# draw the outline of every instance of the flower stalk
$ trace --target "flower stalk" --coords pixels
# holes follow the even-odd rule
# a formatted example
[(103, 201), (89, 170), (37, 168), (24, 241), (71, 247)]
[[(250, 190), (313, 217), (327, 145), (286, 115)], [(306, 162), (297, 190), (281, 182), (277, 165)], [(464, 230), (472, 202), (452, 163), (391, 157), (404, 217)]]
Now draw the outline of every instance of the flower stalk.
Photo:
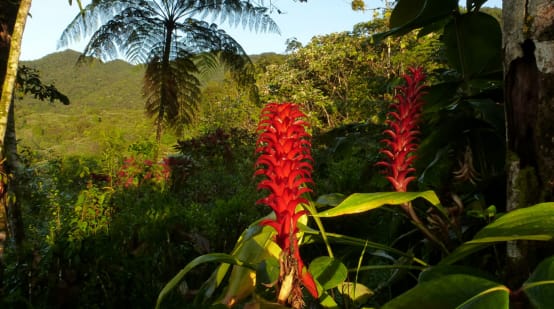
[[(408, 187), (409, 183), (415, 179), (413, 175), (415, 169), (412, 165), (416, 157), (415, 152), (418, 146), (418, 137), (420, 133), (418, 126), (420, 120), (423, 103), (422, 97), (425, 93), (424, 88), (425, 75), (421, 67), (414, 68), (410, 66), (409, 73), (402, 75), (406, 85), (397, 87), (397, 93), (388, 113), (388, 118), (385, 123), (390, 127), (383, 132), (387, 136), (381, 141), (386, 146), (379, 151), (384, 154), (386, 159), (376, 164), (386, 168), (386, 177), (397, 192), (406, 192)], [(442, 243), (425, 225), (421, 220), (415, 211), (411, 203), (406, 203), (401, 206), (402, 208), (414, 223), (426, 236), (430, 240), (438, 244), (442, 248), (446, 250)]]
[(290, 305), (294, 308), (300, 308), (304, 305), (301, 284), (316, 298), (318, 294), (314, 280), (305, 268), (299, 252), (297, 235), (298, 231), (297, 224), (300, 217), (307, 213), (303, 210), (299, 210), (299, 205), (309, 202), (302, 196), (312, 190), (306, 185), (312, 183), (312, 163), (310, 135), (306, 130), (308, 123), (305, 116), (294, 103), (269, 103), (263, 108), (258, 128), (259, 136), (256, 147), (256, 152), (259, 156), (256, 162), (256, 170), (255, 175), (265, 176), (258, 184), (258, 190), (267, 190), (270, 194), (256, 202), (270, 207), (275, 214), (275, 219), (263, 220), (261, 224), (273, 227), (277, 232), (275, 240), (282, 250), (280, 261), (281, 269), (277, 284), (278, 301), (283, 304)]

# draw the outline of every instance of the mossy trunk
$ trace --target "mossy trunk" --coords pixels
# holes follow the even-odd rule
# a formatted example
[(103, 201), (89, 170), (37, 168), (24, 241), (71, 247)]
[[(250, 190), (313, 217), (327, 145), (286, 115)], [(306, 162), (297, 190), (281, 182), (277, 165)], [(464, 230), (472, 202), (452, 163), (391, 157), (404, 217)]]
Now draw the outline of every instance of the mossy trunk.
[[(503, 0), (503, 39), (505, 79), (505, 98), (507, 129), (507, 144), (508, 148), (507, 163), (508, 176), (507, 187), (507, 207), (508, 211), (546, 201), (552, 201), (554, 184), (554, 3), (549, 0)], [(510, 242), (507, 251), (507, 266), (508, 281), (511, 286), (519, 286), (534, 266), (534, 252), (526, 242)]]

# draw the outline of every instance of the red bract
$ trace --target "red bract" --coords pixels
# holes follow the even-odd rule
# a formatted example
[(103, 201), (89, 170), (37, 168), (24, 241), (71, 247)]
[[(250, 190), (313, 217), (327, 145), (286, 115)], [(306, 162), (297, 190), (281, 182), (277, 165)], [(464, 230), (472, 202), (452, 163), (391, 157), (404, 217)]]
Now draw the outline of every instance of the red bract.
[(306, 118), (295, 103), (268, 103), (263, 110), (258, 128), (259, 135), (256, 152), (260, 155), (256, 163), (256, 170), (255, 175), (262, 175), (266, 177), (258, 184), (258, 189), (266, 189), (270, 192), (267, 197), (260, 199), (257, 203), (266, 205), (272, 208), (275, 214), (275, 220), (265, 220), (260, 224), (272, 226), (277, 232), (276, 242), (282, 249), (284, 258), (295, 258), (297, 267), (294, 271), (301, 276), (303, 285), (313, 296), (317, 298), (317, 291), (315, 283), (310, 274), (303, 270), (303, 263), (299, 254), (298, 243), (296, 236), (298, 220), (306, 211), (296, 211), (298, 204), (308, 202), (302, 195), (311, 191), (306, 185), (311, 182), (312, 164), (310, 136), (305, 129), (308, 125)]
[(387, 159), (376, 164), (387, 168), (387, 178), (391, 183), (396, 191), (401, 192), (406, 192), (408, 184), (416, 178), (409, 175), (416, 170), (411, 166), (415, 158), (413, 153), (417, 148), (417, 136), (420, 133), (417, 126), (419, 121), (423, 102), (421, 98), (424, 93), (424, 87), (423, 83), (425, 78), (422, 68), (409, 68), (409, 73), (403, 76), (406, 84), (397, 88), (398, 92), (395, 97), (396, 102), (390, 105), (391, 110), (388, 114), (389, 118), (385, 123), (390, 127), (383, 133), (389, 136), (381, 141), (387, 146), (380, 152), (386, 155)]

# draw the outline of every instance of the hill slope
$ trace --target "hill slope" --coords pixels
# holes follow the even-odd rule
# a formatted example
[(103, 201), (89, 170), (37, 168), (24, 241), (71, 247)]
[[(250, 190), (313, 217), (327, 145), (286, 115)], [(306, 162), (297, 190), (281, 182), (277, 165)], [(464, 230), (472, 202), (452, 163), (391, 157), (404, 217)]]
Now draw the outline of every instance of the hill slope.
[[(58, 89), (69, 97), (71, 104), (67, 106), (57, 103), (42, 102), (27, 96), (16, 102), (16, 129), (20, 145), (29, 147), (43, 155), (51, 153), (69, 155), (97, 155), (107, 151), (107, 147), (121, 146), (152, 138), (153, 134), (152, 121), (146, 118), (143, 110), (144, 104), (141, 95), (141, 83), (144, 71), (141, 66), (133, 66), (121, 60), (104, 63), (93, 61), (89, 64), (76, 65), (79, 53), (69, 50), (49, 55), (38, 60), (21, 63), (39, 70), (43, 83), (53, 83)], [(175, 141), (175, 137), (167, 136), (165, 142), (170, 145)]]
[[(69, 50), (48, 55), (38, 60), (21, 62), (22, 64), (39, 70), (42, 82), (46, 84), (54, 84), (56, 88), (69, 97), (71, 104), (67, 106), (57, 103), (42, 102), (29, 96), (24, 97), (16, 102), (16, 128), (20, 146), (29, 148), (41, 155), (59, 154), (68, 155), (98, 155), (112, 152), (121, 153), (130, 144), (147, 140), (152, 141), (155, 135), (153, 121), (144, 116), (144, 101), (141, 94), (144, 66), (135, 66), (120, 60), (103, 63), (97, 60), (84, 64), (77, 64), (80, 53)], [(272, 53), (251, 56), (252, 61), (262, 66), (272, 63), (283, 62), (286, 56)], [(169, 152), (176, 141), (176, 137), (167, 131), (162, 138), (162, 146)], [(220, 67), (207, 77), (216, 83), (224, 84), (225, 73)]]

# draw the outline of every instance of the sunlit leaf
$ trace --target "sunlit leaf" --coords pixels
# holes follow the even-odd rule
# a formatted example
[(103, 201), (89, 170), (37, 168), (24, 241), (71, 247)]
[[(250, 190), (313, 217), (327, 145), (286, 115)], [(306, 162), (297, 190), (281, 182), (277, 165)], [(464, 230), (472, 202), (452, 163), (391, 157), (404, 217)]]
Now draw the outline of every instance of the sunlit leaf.
[(529, 240), (544, 241), (551, 240), (554, 236), (554, 203), (542, 203), (532, 206), (514, 210), (504, 215), (485, 227), (475, 235), (474, 239), (463, 244), (440, 262), (440, 264), (451, 264), (494, 243), (516, 240)]
[(237, 259), (233, 256), (228, 254), (220, 253), (211, 253), (209, 254), (203, 255), (196, 258), (190, 262), (175, 276), (166, 284), (159, 294), (156, 304), (156, 308), (159, 308), (163, 300), (171, 290), (177, 286), (187, 273), (196, 267), (202, 264), (215, 262), (216, 263), (224, 263), (247, 267), (253, 269), (253, 266), (245, 263)]
[[(259, 232), (251, 235), (249, 231), (245, 232), (246, 238), (240, 238), (238, 243), (232, 254), (238, 259), (248, 262), (255, 265), (267, 259), (278, 259), (281, 250), (276, 243), (271, 240), (275, 233), (274, 229), (268, 226), (261, 227), (254, 225), (248, 229), (259, 229)], [(223, 303), (236, 302), (242, 299), (254, 291), (256, 283), (256, 271), (235, 264), (228, 281), (228, 287), (222, 301)]]
[(339, 261), (333, 258), (326, 256), (322, 256), (315, 259), (311, 262), (309, 266), (309, 270), (312, 275), (321, 285), (324, 290), (327, 290), (336, 287), (340, 284), (346, 280), (347, 274), (347, 270), (346, 266)]
[(339, 287), (339, 292), (350, 299), (353, 302), (357, 304), (362, 304), (366, 302), (370, 297), (374, 295), (374, 292), (366, 286), (362, 284), (353, 282), (343, 282)]
[(509, 289), (503, 285), (483, 278), (462, 274), (454, 274), (450, 275), (440, 276), (433, 280), (427, 281), (423, 281), (413, 288), (402, 294), (383, 306), (382, 309), (422, 308), (431, 309), (457, 308), (488, 309), (493, 308), (500, 309), (509, 307)]
[(326, 292), (324, 291), (320, 293), (319, 301), (319, 305), (324, 308), (333, 309), (338, 309), (339, 307), (335, 300)]
[(427, 191), (423, 192), (391, 192), (369, 193), (356, 193), (351, 195), (336, 207), (323, 211), (317, 215), (320, 217), (332, 217), (366, 212), (386, 205), (401, 205), (419, 198), (424, 198), (436, 207), (441, 207), (440, 202), (436, 194), (432, 191)]

